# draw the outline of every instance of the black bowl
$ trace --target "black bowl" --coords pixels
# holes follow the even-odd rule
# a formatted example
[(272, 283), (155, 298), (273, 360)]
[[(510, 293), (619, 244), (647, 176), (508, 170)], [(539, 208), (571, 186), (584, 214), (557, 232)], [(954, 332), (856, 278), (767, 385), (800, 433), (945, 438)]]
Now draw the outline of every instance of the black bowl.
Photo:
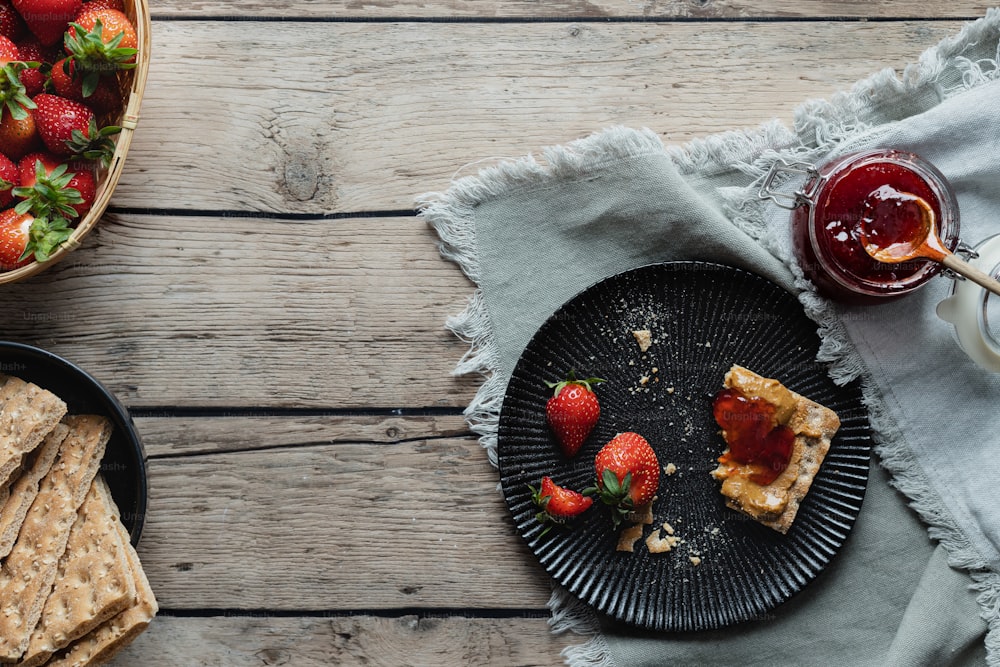
[(109, 419), (114, 426), (100, 469), (120, 510), (122, 521), (129, 533), (133, 544), (138, 543), (144, 523), (147, 495), (147, 487), (144, 452), (139, 435), (129, 414), (112, 393), (91, 375), (72, 363), (56, 355), (41, 349), (20, 343), (0, 341), (0, 373), (17, 377), (35, 384), (59, 396), (68, 405), (68, 414), (99, 414)]

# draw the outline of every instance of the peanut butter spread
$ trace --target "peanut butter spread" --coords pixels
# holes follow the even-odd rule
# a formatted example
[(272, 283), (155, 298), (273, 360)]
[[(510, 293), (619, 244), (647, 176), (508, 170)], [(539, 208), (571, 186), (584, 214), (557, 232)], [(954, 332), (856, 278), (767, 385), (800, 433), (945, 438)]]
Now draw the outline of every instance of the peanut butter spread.
[[(789, 490), (798, 477), (802, 450), (801, 441), (797, 438), (787, 466), (779, 476), (767, 485), (758, 484), (750, 478), (756, 471), (756, 466), (731, 462), (721, 464), (711, 475), (723, 481), (720, 493), (739, 505), (743, 511), (756, 518), (772, 518), (782, 513), (789, 502)], [(775, 406), (775, 424), (788, 426), (797, 435), (813, 435), (804, 431), (812, 431), (804, 415), (799, 415), (801, 403), (793, 393), (776, 380), (762, 377), (742, 367), (734, 365), (725, 376), (724, 384), (725, 388), (737, 388), (747, 396), (760, 398)]]

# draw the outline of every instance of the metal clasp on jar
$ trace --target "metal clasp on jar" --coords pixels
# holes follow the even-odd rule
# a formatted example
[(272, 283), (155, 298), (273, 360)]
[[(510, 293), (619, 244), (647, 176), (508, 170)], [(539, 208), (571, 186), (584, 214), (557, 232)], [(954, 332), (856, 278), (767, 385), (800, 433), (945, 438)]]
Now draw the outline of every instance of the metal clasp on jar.
[[(961, 257), (967, 262), (972, 260), (978, 259), (980, 255), (975, 249), (959, 238), (958, 244), (953, 252)], [(944, 267), (941, 271), (941, 275), (953, 280), (960, 281), (966, 281), (965, 277), (951, 270), (950, 268)]]
[[(759, 199), (772, 201), (779, 207), (792, 210), (811, 202), (816, 194), (825, 182), (825, 178), (820, 176), (819, 171), (811, 164), (803, 162), (790, 162), (780, 159), (773, 163), (758, 192)], [(778, 177), (786, 174), (798, 176), (802, 175), (807, 176), (802, 188), (792, 193), (775, 190), (775, 182)]]

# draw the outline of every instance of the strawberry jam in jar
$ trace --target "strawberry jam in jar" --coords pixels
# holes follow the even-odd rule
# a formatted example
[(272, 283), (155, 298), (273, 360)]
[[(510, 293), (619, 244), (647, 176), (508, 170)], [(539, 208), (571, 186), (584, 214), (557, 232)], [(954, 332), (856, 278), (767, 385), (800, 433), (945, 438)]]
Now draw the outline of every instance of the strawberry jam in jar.
[[(869, 256), (860, 239), (861, 223), (868, 207), (879, 192), (894, 191), (923, 199), (934, 212), (942, 242), (952, 252), (959, 246), (959, 223), (958, 206), (951, 188), (942, 174), (931, 164), (914, 154), (896, 150), (872, 150), (843, 156), (816, 168), (806, 164), (775, 163), (759, 195), (792, 210), (792, 240), (798, 265), (820, 293), (835, 300), (851, 303), (877, 303), (915, 291), (942, 270), (940, 264), (931, 260), (917, 259), (895, 264), (882, 263)], [(782, 171), (806, 175), (804, 186), (793, 194), (773, 190), (773, 183)], [(898, 233), (906, 235), (905, 225), (917, 223), (906, 207), (900, 207), (899, 220), (892, 221)]]

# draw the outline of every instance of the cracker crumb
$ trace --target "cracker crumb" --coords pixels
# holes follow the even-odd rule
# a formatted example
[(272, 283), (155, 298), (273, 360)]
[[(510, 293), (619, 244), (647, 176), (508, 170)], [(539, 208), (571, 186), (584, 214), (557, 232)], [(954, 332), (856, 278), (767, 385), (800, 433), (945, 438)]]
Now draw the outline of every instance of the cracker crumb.
[(647, 329), (642, 330), (634, 330), (632, 333), (638, 345), (641, 352), (646, 352), (652, 344), (651, 332)]
[(668, 394), (672, 394), (675, 392), (675, 388), (671, 386), (667, 388), (667, 392)]
[(692, 565), (697, 566), (701, 564), (702, 560), (699, 556), (694, 555), (690, 555), (689, 559), (692, 564)]
[(634, 545), (642, 536), (643, 528), (643, 524), (633, 524), (622, 529), (616, 548), (617, 551), (634, 552)]
[(652, 501), (643, 505), (633, 508), (633, 510), (627, 514), (625, 518), (627, 522), (645, 525), (651, 525), (653, 522), (653, 514), (652, 505), (656, 498), (655, 496)]
[(641, 385), (647, 385), (650, 379), (649, 376), (643, 375), (639, 380), (639, 384)]
[(675, 474), (677, 470), (677, 466), (674, 463), (670, 462), (663, 468), (665, 474), (669, 476)]
[(670, 551), (679, 544), (680, 540), (677, 536), (670, 534), (662, 536), (662, 528), (656, 530), (649, 535), (645, 541), (646, 546), (650, 553), (665, 553)]

